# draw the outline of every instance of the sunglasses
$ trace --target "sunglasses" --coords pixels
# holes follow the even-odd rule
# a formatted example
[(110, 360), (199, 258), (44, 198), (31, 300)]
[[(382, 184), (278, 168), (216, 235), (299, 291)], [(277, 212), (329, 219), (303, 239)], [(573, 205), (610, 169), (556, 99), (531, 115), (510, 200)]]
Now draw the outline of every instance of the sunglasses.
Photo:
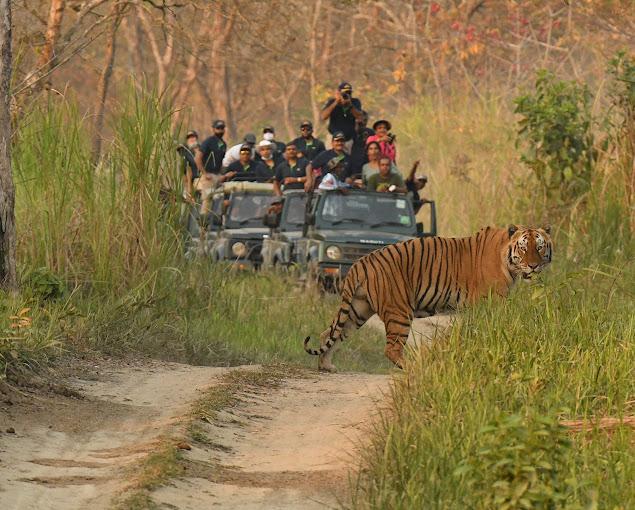
[(225, 128), (225, 126), (217, 126), (213, 129), (222, 130), (226, 129)]
[(310, 126), (301, 126), (301, 128), (299, 129), (304, 130), (310, 130), (313, 128)]

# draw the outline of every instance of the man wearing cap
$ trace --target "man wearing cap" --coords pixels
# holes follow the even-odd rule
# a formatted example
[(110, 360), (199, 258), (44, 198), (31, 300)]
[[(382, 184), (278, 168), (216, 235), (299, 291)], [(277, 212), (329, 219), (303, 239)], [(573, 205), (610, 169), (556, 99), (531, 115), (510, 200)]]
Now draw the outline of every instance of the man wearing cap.
[(326, 166), (328, 173), (324, 176), (317, 189), (324, 190), (333, 190), (350, 188), (351, 186), (344, 181), (344, 168), (343, 163), (344, 155), (340, 155), (330, 159)]
[(284, 153), (286, 145), (282, 142), (276, 141), (275, 138), (275, 130), (273, 126), (269, 125), (263, 128), (263, 139), (272, 143), (273, 145), (273, 153), (282, 156)]
[(189, 201), (193, 201), (193, 183), (203, 171), (203, 158), (198, 141), (198, 135), (196, 131), (192, 130), (187, 131), (185, 143), (178, 146), (177, 150), (182, 158), (182, 170), (183, 180), (184, 198)]
[(347, 82), (342, 82), (335, 92), (335, 97), (332, 97), (327, 100), (322, 110), (321, 115), (322, 120), (329, 120), (328, 129), (333, 136), (337, 131), (343, 133), (345, 138), (345, 144), (344, 149), (347, 154), (350, 154), (355, 133), (355, 119), (361, 119), (362, 115), (362, 108), (361, 101), (357, 98), (352, 97), (353, 88), (351, 84)]
[(396, 163), (396, 155), (395, 136), (390, 133), (391, 123), (387, 120), (378, 120), (373, 125), (373, 127), (375, 134), (369, 137), (366, 142), (367, 144), (373, 141), (375, 141), (379, 143), (382, 155), (389, 157), (393, 163)]
[(265, 182), (270, 179), (266, 169), (262, 163), (254, 160), (252, 156), (253, 147), (250, 144), (246, 143), (239, 147), (239, 159), (231, 163), (226, 170), (226, 174), (234, 174), (233, 180)]
[(361, 175), (363, 166), (367, 161), (367, 155), (366, 144), (369, 137), (375, 134), (374, 130), (368, 127), (367, 128), (368, 116), (367, 112), (363, 111), (361, 119), (356, 119), (355, 126), (355, 134), (351, 151), (351, 175)]
[(240, 151), (243, 145), (248, 145), (251, 149), (251, 160), (255, 157), (256, 151), (255, 153), (256, 138), (253, 133), (247, 133), (244, 137), (242, 142), (233, 146), (227, 150), (224, 157), (222, 161), (222, 168), (228, 168), (230, 164), (231, 164), (239, 160)]
[(332, 149), (324, 151), (316, 156), (306, 167), (306, 172), (307, 180), (305, 183), (305, 192), (314, 188), (328, 171), (327, 166), (328, 162), (335, 157), (342, 156), (341, 162), (343, 169), (343, 178), (350, 178), (350, 156), (344, 152), (345, 137), (343, 133), (339, 132), (334, 132), (332, 142)]
[(299, 157), (303, 157), (310, 161), (315, 158), (318, 154), (326, 150), (326, 148), (323, 142), (313, 136), (313, 126), (311, 122), (305, 119), (300, 125), (301, 136), (293, 140), (290, 144), (294, 144), (296, 148)]
[(281, 195), (283, 190), (292, 189), (303, 189), (304, 185), (307, 180), (306, 173), (306, 167), (309, 163), (307, 159), (302, 157), (298, 158), (298, 153), (294, 142), (289, 142), (286, 147), (284, 160), (278, 165), (275, 170), (274, 191), (277, 195)]
[(283, 156), (276, 153), (274, 153), (274, 143), (263, 139), (258, 145), (258, 153), (255, 160), (263, 165), (269, 178), (273, 179), (276, 166), (283, 160)]
[(207, 138), (201, 143), (201, 148), (205, 170), (210, 173), (219, 174), (222, 168), (222, 163), (227, 147), (227, 145), (223, 138), (225, 131), (225, 121), (218, 119), (211, 124), (215, 134)]

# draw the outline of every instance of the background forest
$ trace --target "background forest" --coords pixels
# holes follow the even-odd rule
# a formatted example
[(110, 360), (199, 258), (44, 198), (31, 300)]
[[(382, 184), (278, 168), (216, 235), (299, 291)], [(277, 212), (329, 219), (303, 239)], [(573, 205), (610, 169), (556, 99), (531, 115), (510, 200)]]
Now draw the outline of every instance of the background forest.
[(130, 80), (138, 88), (153, 86), (178, 110), (174, 119), (208, 132), (212, 118), (226, 118), (232, 139), (268, 121), (276, 124), (283, 139), (295, 136), (299, 119), (307, 117), (319, 126), (319, 109), (333, 88), (344, 79), (351, 81), (369, 113), (375, 118), (407, 112), (426, 96), (438, 106), (448, 105), (460, 97), (509, 100), (532, 80), (537, 69), (549, 68), (561, 76), (601, 85), (606, 60), (616, 49), (634, 45), (635, 25), (630, 1), (547, 1), (541, 2), (497, 0), (326, 1), (250, 1), (88, 0), (14, 0), (14, 33), (17, 62), (14, 87), (18, 100), (43, 88), (65, 95), (72, 94), (90, 117), (99, 114), (104, 96), (109, 111), (120, 102)]

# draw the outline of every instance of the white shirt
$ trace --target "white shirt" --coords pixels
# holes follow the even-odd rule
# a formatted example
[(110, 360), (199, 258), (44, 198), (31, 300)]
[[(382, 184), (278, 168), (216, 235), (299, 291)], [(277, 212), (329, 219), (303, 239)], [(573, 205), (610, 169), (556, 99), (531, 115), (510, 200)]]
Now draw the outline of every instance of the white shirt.
[(344, 188), (349, 187), (347, 184), (339, 180), (335, 175), (331, 173), (327, 173), (319, 184), (318, 189), (323, 190), (334, 190), (340, 188)]

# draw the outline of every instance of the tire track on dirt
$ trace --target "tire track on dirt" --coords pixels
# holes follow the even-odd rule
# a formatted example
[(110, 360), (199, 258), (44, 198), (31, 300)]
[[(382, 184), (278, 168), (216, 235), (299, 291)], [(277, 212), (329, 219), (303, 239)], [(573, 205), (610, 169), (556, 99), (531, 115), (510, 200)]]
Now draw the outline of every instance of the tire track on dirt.
[(281, 387), (269, 392), (244, 395), (242, 404), (236, 408), (220, 413), (215, 421), (204, 425), (204, 432), (212, 444), (195, 443), (190, 451), (184, 453), (187, 474), (152, 492), (152, 499), (160, 508), (185, 510), (205, 508), (242, 509), (321, 509), (338, 507), (338, 502), (346, 499), (349, 487), (349, 476), (357, 466), (358, 448), (364, 444), (365, 436), (389, 386), (389, 375), (349, 374), (306, 375), (286, 380)]

